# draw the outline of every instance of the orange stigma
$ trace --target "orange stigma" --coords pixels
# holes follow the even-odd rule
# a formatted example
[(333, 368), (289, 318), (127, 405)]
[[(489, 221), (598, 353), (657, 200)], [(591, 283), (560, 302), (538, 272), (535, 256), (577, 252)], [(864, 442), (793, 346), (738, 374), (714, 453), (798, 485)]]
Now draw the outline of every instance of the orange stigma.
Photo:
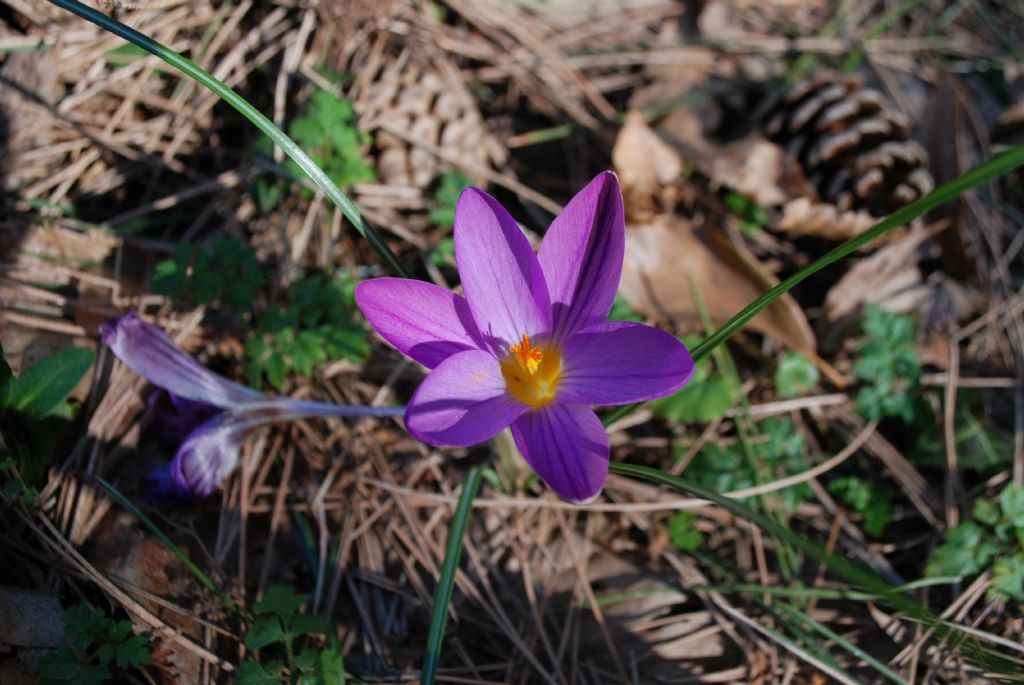
[(531, 375), (536, 373), (544, 357), (542, 350), (538, 347), (532, 347), (528, 335), (523, 334), (521, 343), (515, 344), (509, 347), (519, 365), (522, 370)]
[(533, 346), (528, 335), (524, 334), (520, 343), (509, 346), (510, 355), (500, 362), (501, 371), (510, 394), (534, 408), (546, 405), (554, 399), (562, 373), (561, 355), (555, 347), (548, 345)]

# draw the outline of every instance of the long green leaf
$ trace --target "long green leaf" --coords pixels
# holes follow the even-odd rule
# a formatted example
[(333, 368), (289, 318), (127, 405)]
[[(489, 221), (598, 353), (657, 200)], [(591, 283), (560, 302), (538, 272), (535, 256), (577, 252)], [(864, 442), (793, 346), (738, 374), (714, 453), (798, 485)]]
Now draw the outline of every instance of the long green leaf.
[(453, 587), (474, 498), (481, 482), (482, 473), (480, 467), (472, 467), (467, 473), (452, 521), (448, 538), (445, 556), (436, 593), (421, 676), (421, 685), (431, 685), (435, 682), (442, 644), (448, 617), (448, 611), (453, 591)]
[(41, 360), (10, 382), (10, 388), (6, 400), (7, 408), (34, 419), (41, 419), (51, 414), (69, 395), (95, 361), (95, 353), (88, 349), (80, 348), (71, 348), (59, 351)]
[(909, 596), (893, 587), (872, 569), (864, 565), (830, 553), (819, 545), (798, 535), (784, 526), (735, 500), (693, 484), (669, 473), (645, 466), (612, 462), (609, 469), (612, 473), (665, 485), (691, 496), (707, 500), (752, 523), (826, 566), (849, 582), (877, 594), (881, 601), (917, 620), (933, 630), (941, 638), (950, 638), (968, 656), (988, 670), (1007, 673), (1017, 671), (1017, 666), (1011, 661), (979, 644), (976, 639), (941, 621)]
[(147, 36), (98, 11), (75, 0), (49, 0), (52, 4), (67, 10), (122, 38), (156, 56), (213, 92), (234, 108), (277, 144), (313, 181), (340, 210), (396, 273), (407, 278), (409, 274), (379, 234), (363, 216), (355, 205), (305, 152), (270, 120), (246, 100), (226, 85), (186, 58)]

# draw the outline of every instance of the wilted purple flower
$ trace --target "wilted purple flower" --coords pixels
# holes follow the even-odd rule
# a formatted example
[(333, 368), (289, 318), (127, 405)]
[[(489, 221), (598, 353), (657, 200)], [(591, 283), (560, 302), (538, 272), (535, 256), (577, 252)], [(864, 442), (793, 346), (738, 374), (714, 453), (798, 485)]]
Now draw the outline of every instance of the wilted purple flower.
[[(184, 352), (159, 328), (144, 321), (136, 313), (129, 313), (100, 327), (103, 341), (121, 362), (169, 394), (169, 399), (177, 414), (173, 422), (180, 428), (203, 421), (185, 436), (170, 466), (170, 489), (179, 494), (208, 495), (215, 491), (236, 465), (241, 444), (252, 429), (268, 423), (306, 418), (335, 416), (364, 417), (400, 416), (404, 408), (380, 408), (329, 404), (267, 395), (233, 382), (208, 370)], [(158, 475), (157, 479), (166, 487), (169, 483)]]
[(375, 329), (402, 353), (433, 370), (415, 392), (407, 408), (404, 422), (412, 435), (429, 444), (466, 446), (487, 440), (509, 425), (519, 450), (538, 475), (561, 497), (581, 503), (597, 496), (606, 479), (610, 445), (604, 427), (589, 405), (626, 404), (660, 397), (679, 389), (693, 374), (693, 361), (685, 347), (672, 335), (639, 323), (607, 321), (622, 271), (625, 238), (622, 198), (615, 175), (605, 172), (590, 182), (552, 223), (537, 254), (506, 210), (489, 195), (473, 187), (463, 192), (457, 204), (454, 227), (455, 254), (465, 298), (421, 281), (385, 278), (361, 282), (355, 292), (358, 305)]

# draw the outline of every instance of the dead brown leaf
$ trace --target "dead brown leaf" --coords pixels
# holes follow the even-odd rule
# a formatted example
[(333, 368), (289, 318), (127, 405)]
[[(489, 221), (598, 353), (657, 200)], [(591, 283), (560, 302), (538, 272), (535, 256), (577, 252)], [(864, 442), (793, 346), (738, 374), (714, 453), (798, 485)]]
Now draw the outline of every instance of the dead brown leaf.
[[(687, 328), (701, 328), (699, 312), (692, 292), (691, 281), (716, 326), (722, 324), (757, 297), (779, 283), (747, 248), (740, 236), (722, 226), (698, 225), (674, 213), (673, 186), (683, 162), (677, 149), (665, 142), (637, 116), (629, 118), (618, 139), (613, 154), (616, 169), (622, 181), (627, 210), (626, 258), (620, 290), (633, 308), (642, 313)], [(816, 351), (816, 341), (805, 316), (793, 298), (786, 294), (750, 323), (751, 328), (772, 337), (791, 349), (807, 352)]]
[[(620, 290), (631, 306), (640, 313), (690, 329), (701, 328), (700, 315), (689, 284), (691, 279), (714, 324), (718, 327), (778, 282), (748, 251), (724, 237), (720, 228), (697, 228), (687, 219), (677, 216), (664, 216), (645, 224), (628, 226), (625, 262)], [(785, 294), (749, 323), (750, 327), (797, 351), (815, 352), (816, 341), (804, 314), (793, 298)]]

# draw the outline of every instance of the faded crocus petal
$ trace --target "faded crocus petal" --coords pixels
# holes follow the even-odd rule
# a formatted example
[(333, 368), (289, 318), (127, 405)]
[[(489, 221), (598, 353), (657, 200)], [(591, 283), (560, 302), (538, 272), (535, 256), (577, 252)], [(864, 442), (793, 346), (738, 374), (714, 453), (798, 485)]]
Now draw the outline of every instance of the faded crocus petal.
[(589, 406), (647, 401), (677, 391), (693, 374), (693, 359), (676, 337), (642, 324), (606, 321), (618, 286), (624, 256), (624, 223), (621, 193), (615, 175), (603, 172), (590, 182), (552, 223), (536, 255), (509, 214), (491, 197), (475, 187), (464, 191), (456, 207), (454, 236), (456, 260), (466, 298), (440, 295), (433, 287), (402, 279), (362, 282), (356, 289), (357, 302), (372, 326), (400, 351), (433, 369), (412, 397), (405, 418), (409, 433), (428, 444), (462, 446), (484, 441), (511, 424), (514, 440), (527, 462), (559, 496), (577, 503), (596, 498), (608, 475), (609, 445), (603, 426)]
[(103, 341), (120, 361), (163, 391), (150, 405), (157, 417), (170, 420), (167, 429), (178, 430), (176, 438), (185, 435), (169, 467), (151, 474), (150, 479), (162, 494), (207, 496), (216, 490), (237, 465), (241, 446), (254, 428), (271, 423), (321, 417), (378, 417), (401, 416), (405, 408), (340, 405), (266, 395), (233, 382), (208, 370), (184, 352), (159, 328), (144, 321), (133, 312), (100, 327)]
[(208, 370), (183, 351), (159, 328), (142, 320), (134, 311), (100, 326), (102, 341), (120, 361), (153, 384), (176, 396), (197, 402), (222, 408), (234, 407), (263, 398), (263, 394), (231, 381)]

